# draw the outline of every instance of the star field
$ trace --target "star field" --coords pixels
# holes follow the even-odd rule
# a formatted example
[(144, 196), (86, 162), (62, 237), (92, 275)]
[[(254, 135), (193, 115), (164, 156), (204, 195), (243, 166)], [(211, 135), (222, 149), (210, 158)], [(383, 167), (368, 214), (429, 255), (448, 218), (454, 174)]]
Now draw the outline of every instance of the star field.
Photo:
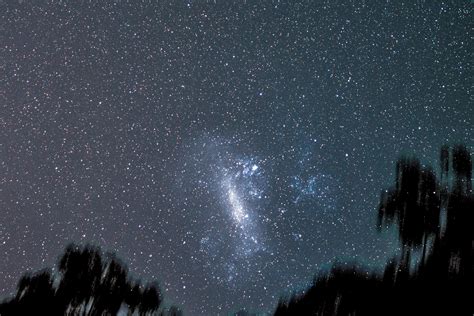
[(11, 295), (21, 274), (52, 265), (69, 242), (89, 242), (118, 253), (136, 277), (159, 280), (166, 300), (182, 307), (186, 315), (225, 315), (243, 308), (270, 313), (281, 295), (306, 288), (316, 273), (329, 267), (334, 260), (360, 263), (376, 269), (399, 250), (395, 233), (375, 231), (376, 211), (380, 190), (392, 183), (394, 162), (402, 153), (415, 153), (424, 161), (436, 164), (441, 144), (463, 142), (472, 148), (474, 111), (471, 105), (471, 3), (467, 1), (434, 2), (326, 1), (113, 1), (0, 1), (0, 279), (0, 297)]

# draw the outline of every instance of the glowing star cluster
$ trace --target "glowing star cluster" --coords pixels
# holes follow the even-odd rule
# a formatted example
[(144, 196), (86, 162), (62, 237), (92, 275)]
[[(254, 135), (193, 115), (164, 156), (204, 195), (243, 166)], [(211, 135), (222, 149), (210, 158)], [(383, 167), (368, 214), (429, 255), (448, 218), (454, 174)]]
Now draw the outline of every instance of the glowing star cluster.
[(242, 202), (238, 196), (235, 188), (229, 183), (227, 185), (227, 191), (230, 207), (231, 205), (231, 210), (232, 216), (236, 223), (240, 225), (243, 225), (243, 221), (248, 218), (248, 215), (245, 210), (243, 204), (242, 206)]
[(240, 256), (247, 257), (261, 250), (265, 249), (264, 245), (260, 243), (260, 226), (258, 222), (259, 212), (262, 208), (259, 202), (264, 190), (262, 186), (260, 169), (258, 165), (254, 162), (255, 158), (239, 159), (234, 159), (230, 159), (231, 165), (227, 168), (223, 168), (222, 181), (223, 193), (227, 201), (226, 204), (229, 210), (230, 216), (235, 226), (235, 245), (236, 243), (235, 255)]

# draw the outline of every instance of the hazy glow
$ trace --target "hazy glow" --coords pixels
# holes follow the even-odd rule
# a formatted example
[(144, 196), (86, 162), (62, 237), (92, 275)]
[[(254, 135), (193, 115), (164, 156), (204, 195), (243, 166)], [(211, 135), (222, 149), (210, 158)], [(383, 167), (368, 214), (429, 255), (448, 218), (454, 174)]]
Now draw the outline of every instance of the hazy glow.
[(242, 224), (242, 223), (248, 216), (237, 193), (235, 189), (232, 185), (228, 184), (227, 186), (227, 190), (228, 198), (231, 208), (231, 213), (233, 218), (238, 224)]

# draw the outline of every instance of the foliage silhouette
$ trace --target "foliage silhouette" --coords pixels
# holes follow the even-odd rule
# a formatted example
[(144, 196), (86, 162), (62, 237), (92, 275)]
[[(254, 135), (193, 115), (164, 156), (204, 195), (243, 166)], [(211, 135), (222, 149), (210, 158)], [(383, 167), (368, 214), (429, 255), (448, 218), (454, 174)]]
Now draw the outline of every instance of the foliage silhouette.
[(169, 308), (161, 311), (160, 316), (182, 316), (184, 315), (182, 311), (177, 307), (176, 306), (172, 306)]
[(0, 304), (0, 315), (88, 315), (92, 316), (101, 315), (116, 315), (122, 307), (130, 314), (149, 315), (156, 314), (162, 300), (157, 283), (148, 284), (144, 287), (138, 282), (134, 281), (129, 278), (126, 266), (112, 254), (106, 254), (105, 259), (102, 257), (100, 249), (89, 245), (82, 247), (71, 244), (66, 249), (58, 263), (58, 275), (55, 279), (48, 271), (42, 271), (33, 275), (27, 274), (20, 279), (15, 297)]
[[(440, 165), (441, 169), (439, 182), (431, 168), (425, 167), (415, 158), (402, 157), (396, 164), (396, 177), (394, 186), (382, 192), (378, 213), (378, 230), (393, 224), (397, 226), (402, 250), (401, 258), (393, 258), (387, 263), (383, 274), (372, 273), (352, 265), (335, 264), (328, 274), (322, 274), (317, 277), (311, 287), (302, 294), (279, 300), (274, 316), (292, 315), (472, 315), (474, 310), (472, 300), (467, 294), (473, 292), (472, 267), (472, 224), (470, 220), (474, 205), (472, 189), (472, 166), (471, 155), (465, 146), (457, 145), (450, 150), (448, 146), (442, 146), (440, 154)], [(422, 256), (417, 265), (413, 268), (412, 252), (420, 248), (422, 246)]]

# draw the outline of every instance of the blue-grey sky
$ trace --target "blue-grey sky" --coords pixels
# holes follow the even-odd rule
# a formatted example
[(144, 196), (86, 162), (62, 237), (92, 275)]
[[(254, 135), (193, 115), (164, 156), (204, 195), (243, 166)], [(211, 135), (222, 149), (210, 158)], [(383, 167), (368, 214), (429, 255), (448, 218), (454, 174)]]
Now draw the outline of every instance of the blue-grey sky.
[(11, 295), (22, 272), (52, 266), (68, 242), (92, 243), (119, 254), (136, 277), (159, 280), (167, 300), (179, 304), (188, 315), (224, 315), (243, 307), (264, 312), (273, 310), (281, 294), (304, 288), (316, 273), (336, 260), (357, 262), (377, 268), (398, 249), (394, 233), (377, 234), (374, 221), (380, 191), (393, 181), (394, 162), (402, 153), (413, 153), (437, 166), (438, 149), (442, 144), (460, 142), (473, 146), (472, 69), (472, 22), (470, 1), (213, 1), (122, 1), (24, 1), (0, 1), (0, 257), (0, 296)]

